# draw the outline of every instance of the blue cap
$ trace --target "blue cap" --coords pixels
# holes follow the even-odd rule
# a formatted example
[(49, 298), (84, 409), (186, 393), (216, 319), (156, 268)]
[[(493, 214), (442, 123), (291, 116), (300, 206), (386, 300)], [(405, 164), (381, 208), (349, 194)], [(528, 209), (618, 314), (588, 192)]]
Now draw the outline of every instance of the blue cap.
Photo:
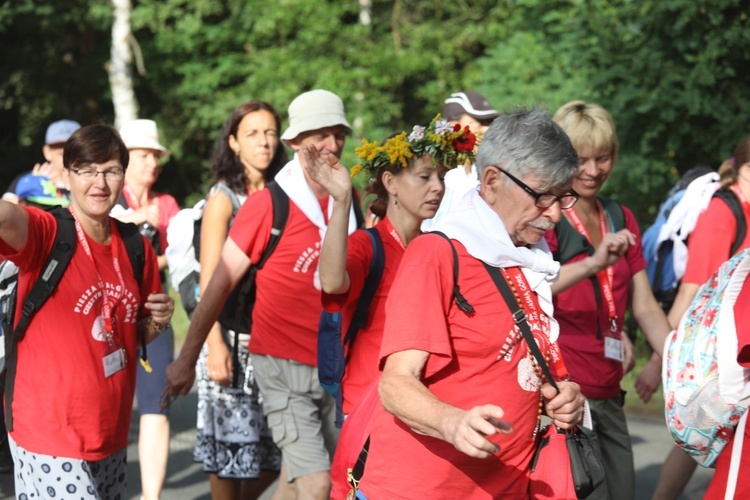
[(69, 206), (69, 200), (61, 196), (57, 187), (53, 181), (47, 177), (31, 174), (27, 174), (19, 179), (15, 189), (15, 194), (21, 199), (41, 205), (50, 206), (58, 205), (65, 206)]
[(48, 145), (57, 144), (66, 142), (73, 133), (81, 127), (81, 126), (78, 122), (70, 120), (60, 120), (54, 122), (47, 127), (45, 138), (45, 144)]

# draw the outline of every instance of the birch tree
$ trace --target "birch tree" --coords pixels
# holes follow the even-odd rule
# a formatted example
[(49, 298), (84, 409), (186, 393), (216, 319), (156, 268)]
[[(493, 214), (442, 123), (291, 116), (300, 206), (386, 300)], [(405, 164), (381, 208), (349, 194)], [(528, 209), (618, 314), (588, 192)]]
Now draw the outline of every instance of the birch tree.
[(132, 70), (134, 38), (131, 31), (131, 0), (112, 0), (114, 15), (112, 30), (111, 58), (107, 65), (110, 85), (115, 115), (114, 124), (117, 129), (125, 122), (137, 119), (139, 108), (133, 85)]

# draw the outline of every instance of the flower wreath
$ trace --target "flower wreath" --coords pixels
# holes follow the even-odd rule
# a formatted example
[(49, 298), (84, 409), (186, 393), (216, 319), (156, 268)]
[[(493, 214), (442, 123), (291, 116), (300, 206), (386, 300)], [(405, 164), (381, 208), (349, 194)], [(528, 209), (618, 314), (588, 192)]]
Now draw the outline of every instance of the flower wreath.
[(471, 132), (468, 126), (462, 129), (459, 124), (452, 125), (438, 114), (427, 127), (416, 125), (407, 137), (407, 132), (402, 132), (395, 136), (388, 139), (381, 145), (376, 141), (370, 142), (363, 138), (361, 146), (355, 148), (355, 153), (360, 161), (350, 170), (351, 178), (365, 171), (370, 178), (375, 177), (378, 170), (389, 165), (400, 164), (405, 168), (409, 166), (409, 158), (418, 157), (429, 154), (435, 163), (444, 165), (447, 169), (474, 162), (474, 149), (477, 138), (475, 134)]

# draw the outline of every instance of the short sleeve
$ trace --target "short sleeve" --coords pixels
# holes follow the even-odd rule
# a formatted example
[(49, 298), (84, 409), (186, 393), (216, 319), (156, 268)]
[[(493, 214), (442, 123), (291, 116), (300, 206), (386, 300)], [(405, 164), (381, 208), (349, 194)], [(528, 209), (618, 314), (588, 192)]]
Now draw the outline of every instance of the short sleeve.
[(623, 205), (623, 210), (625, 217), (625, 227), (635, 235), (636, 239), (636, 244), (630, 247), (626, 253), (626, 257), (632, 277), (647, 266), (643, 253), (642, 240), (640, 230), (637, 222), (631, 210)]
[(453, 255), (449, 244), (441, 236), (426, 234), (415, 239), (407, 248), (386, 302), (386, 317), (384, 335), (380, 353), (381, 365), (390, 354), (407, 350), (419, 350), (431, 353), (425, 368), (425, 378), (429, 377), (450, 363), (452, 356), (451, 342), (447, 319), (452, 300), (453, 278)]
[(688, 255), (685, 273), (682, 282), (702, 284), (730, 257), (731, 246), (736, 234), (737, 226), (735, 218), (727, 204), (718, 198), (713, 198), (708, 207), (699, 217), (695, 227), (688, 240)]
[(57, 223), (53, 215), (40, 209), (24, 206), (28, 216), (28, 235), (26, 245), (18, 252), (0, 239), (0, 253), (17, 265), (20, 271), (31, 272), (42, 268), (52, 248), (57, 228)]

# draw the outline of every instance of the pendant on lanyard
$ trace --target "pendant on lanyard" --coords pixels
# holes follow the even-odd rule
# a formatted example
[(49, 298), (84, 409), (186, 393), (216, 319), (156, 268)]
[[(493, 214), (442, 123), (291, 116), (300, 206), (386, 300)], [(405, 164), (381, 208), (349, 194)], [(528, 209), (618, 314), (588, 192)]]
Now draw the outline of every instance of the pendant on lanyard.
[[(111, 246), (113, 258), (113, 265), (119, 281), (121, 290), (118, 297), (109, 298), (104, 281), (99, 271), (91, 249), (81, 225), (71, 208), (69, 210), (74, 219), (77, 237), (79, 242), (96, 273), (102, 301), (102, 309), (101, 316), (104, 322), (106, 346), (102, 360), (105, 379), (124, 369), (127, 361), (126, 352), (121, 342), (116, 339), (114, 326), (112, 321), (114, 308), (124, 292), (125, 288), (124, 280), (119, 263), (119, 248), (113, 238)], [(110, 234), (113, 235), (116, 230), (114, 222), (110, 218)]]
[[(615, 360), (620, 361), (624, 360), (624, 347), (621, 339), (616, 338), (618, 331), (617, 322), (618, 318), (613, 291), (614, 271), (614, 266), (609, 266), (605, 269), (597, 272), (597, 279), (603, 296), (608, 309), (608, 313), (610, 329), (610, 335), (605, 336), (605, 357)], [(575, 212), (573, 209), (566, 213), (570, 218), (575, 226), (577, 231), (585, 237), (590, 244), (592, 240), (579, 216)], [(599, 220), (601, 234), (603, 238), (607, 231), (605, 211), (598, 200), (596, 202)]]

